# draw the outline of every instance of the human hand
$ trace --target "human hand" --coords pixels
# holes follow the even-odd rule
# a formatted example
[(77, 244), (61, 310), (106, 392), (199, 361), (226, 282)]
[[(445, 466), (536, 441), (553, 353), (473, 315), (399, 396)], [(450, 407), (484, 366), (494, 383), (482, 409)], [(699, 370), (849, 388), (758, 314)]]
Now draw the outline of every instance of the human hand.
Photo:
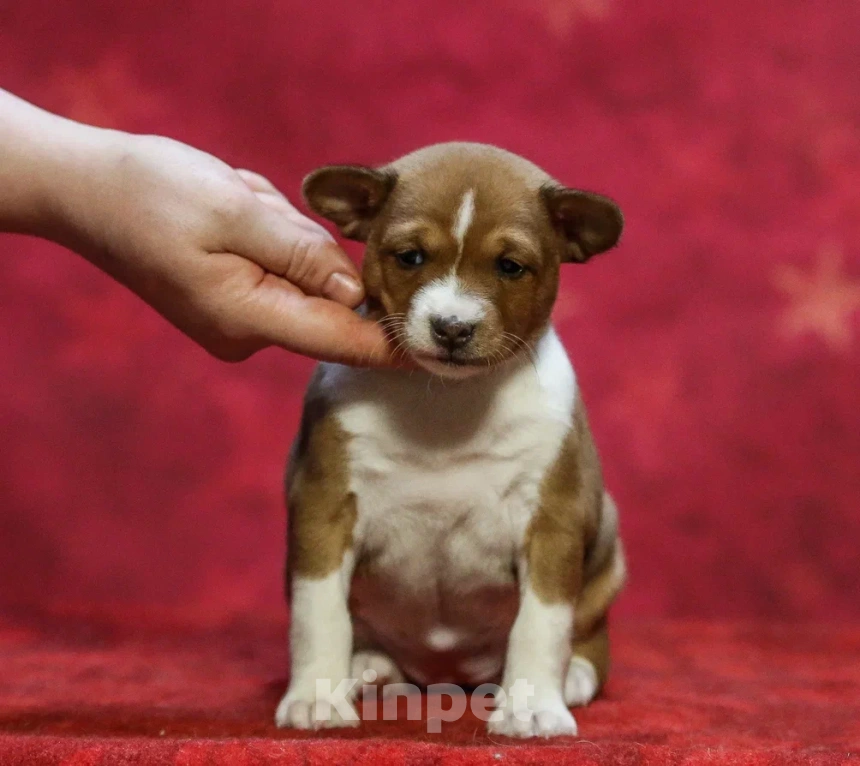
[(251, 171), (236, 170), (212, 156), (170, 139), (100, 130), (66, 122), (75, 137), (64, 146), (63, 166), (51, 191), (46, 235), (78, 252), (131, 289), (166, 318), (220, 360), (238, 361), (271, 344), (319, 359), (357, 365), (384, 366), (393, 363), (391, 349), (381, 327), (350, 310), (364, 299), (358, 272), (327, 231), (297, 211), (268, 180)]

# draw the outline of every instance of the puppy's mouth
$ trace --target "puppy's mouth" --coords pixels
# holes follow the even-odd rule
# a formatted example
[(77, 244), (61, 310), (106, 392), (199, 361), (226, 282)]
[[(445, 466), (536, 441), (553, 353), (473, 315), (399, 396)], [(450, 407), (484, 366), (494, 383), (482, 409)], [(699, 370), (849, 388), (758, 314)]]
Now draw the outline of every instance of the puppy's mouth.
[(435, 354), (425, 353), (419, 353), (413, 354), (418, 361), (427, 361), (445, 365), (445, 366), (465, 368), (472, 367), (488, 367), (488, 359), (480, 357), (464, 356), (455, 352), (447, 352), (441, 351)]

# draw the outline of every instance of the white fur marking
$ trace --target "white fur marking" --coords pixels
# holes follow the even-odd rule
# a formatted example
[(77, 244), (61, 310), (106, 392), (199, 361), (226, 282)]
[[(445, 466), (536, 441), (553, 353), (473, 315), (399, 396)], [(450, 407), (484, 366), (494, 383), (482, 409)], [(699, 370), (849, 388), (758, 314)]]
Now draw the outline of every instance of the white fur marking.
[(502, 668), (503, 662), (503, 658), (497, 655), (485, 655), (481, 654), (463, 660), (459, 665), (459, 670), (464, 673), (468, 682), (472, 684), (477, 684), (485, 682), (489, 682), (497, 678)]
[(457, 632), (443, 626), (433, 627), (428, 633), (426, 637), (427, 645), (432, 649), (438, 651), (448, 651), (454, 648), (459, 642), (459, 637)]
[(353, 688), (353, 696), (357, 697), (361, 692), (363, 686), (377, 685), (381, 687), (392, 684), (404, 683), (404, 678), (400, 670), (386, 654), (376, 651), (359, 651), (352, 656), (350, 678), (359, 680), (364, 683)]
[(519, 678), (525, 678), (536, 685), (536, 697), (546, 694), (561, 694), (561, 680), (559, 668), (564, 668), (570, 657), (571, 634), (573, 623), (573, 607), (569, 604), (544, 604), (535, 593), (527, 581), (522, 589), (520, 609), (509, 640), (508, 658), (505, 676), (511, 684)]
[(462, 380), (480, 375), (486, 373), (486, 368), (478, 365), (468, 366), (457, 366), (448, 364), (430, 359), (423, 358), (418, 361), (422, 367), (429, 372), (442, 378), (453, 380)]
[[(410, 350), (419, 354), (430, 355), (437, 353), (438, 349), (431, 333), (430, 319), (434, 316), (445, 317), (457, 317), (460, 321), (477, 323), (486, 316), (488, 304), (486, 299), (464, 289), (457, 277), (453, 273), (446, 277), (437, 279), (418, 290), (412, 299), (406, 322), (405, 330)], [(445, 370), (438, 371), (434, 369), (430, 371), (446, 374)]]
[(276, 712), (276, 724), (281, 727), (304, 728), (323, 728), (358, 725), (358, 717), (343, 716), (317, 693), (319, 680), (328, 681), (332, 692), (347, 678), (350, 667), (352, 644), (352, 627), (347, 605), (348, 586), (354, 566), (354, 555), (350, 552), (345, 555), (341, 567), (322, 578), (294, 577), (292, 587), (290, 636), (291, 656), (291, 672), (290, 685)]
[(455, 216), (452, 229), (452, 233), (457, 242), (458, 248), (458, 258), (455, 265), (455, 268), (463, 254), (465, 238), (469, 228), (473, 220), (475, 211), (475, 195), (473, 189), (469, 189), (464, 195)]
[(589, 660), (580, 656), (573, 656), (570, 662), (565, 681), (564, 696), (566, 704), (573, 706), (586, 705), (593, 699), (597, 691), (598, 682), (596, 670)]
[(460, 321), (473, 322), (479, 321), (485, 316), (487, 309), (487, 300), (465, 289), (455, 275), (451, 275), (431, 282), (420, 289), (412, 299), (410, 318), (416, 314), (427, 320), (432, 314), (445, 317), (456, 316)]
[[(372, 576), (353, 581), (354, 617), (366, 627), (369, 639), (383, 647), (395, 663), (411, 677), (434, 684), (439, 669), (428, 665), (427, 635), (441, 624), (458, 633), (458, 652), (475, 646), (485, 668), (502, 666), (519, 599), (510, 557), (520, 548), (528, 525), (539, 504), (541, 483), (568, 433), (576, 404), (576, 379), (565, 352), (552, 329), (536, 345), (534, 366), (526, 359), (452, 386), (433, 381), (426, 373), (405, 374), (323, 365), (316, 392), (331, 400), (340, 426), (349, 434), (350, 488), (358, 500), (354, 545), (379, 552)], [(556, 680), (559, 704), (565, 668), (559, 663)], [(525, 644), (520, 653), (538, 651), (537, 644)], [(519, 628), (518, 646), (528, 639)]]
[[(522, 581), (520, 609), (510, 635), (503, 685), (509, 699), (493, 714), (489, 724), (490, 731), (497, 734), (519, 737), (569, 735), (577, 734), (576, 723), (569, 711), (562, 695), (563, 676), (569, 662), (574, 613), (572, 604), (544, 604), (530, 586), (525, 565), (520, 566), (520, 577)], [(524, 682), (532, 687), (532, 695), (525, 700), (519, 699), (515, 688)]]

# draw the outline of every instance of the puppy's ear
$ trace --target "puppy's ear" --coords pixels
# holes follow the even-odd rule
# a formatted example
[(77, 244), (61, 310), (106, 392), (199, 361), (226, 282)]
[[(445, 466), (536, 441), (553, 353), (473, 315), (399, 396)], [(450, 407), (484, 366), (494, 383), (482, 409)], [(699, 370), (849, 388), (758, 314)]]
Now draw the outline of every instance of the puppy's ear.
[(623, 227), (623, 216), (618, 206), (610, 199), (600, 195), (558, 186), (547, 186), (542, 189), (542, 195), (552, 223), (563, 236), (567, 243), (564, 261), (584, 262), (593, 256), (614, 247), (619, 240)]
[(361, 166), (326, 166), (315, 171), (304, 179), (302, 192), (309, 207), (321, 216), (335, 223), (346, 238), (366, 242), (374, 218), (378, 215), (396, 182), (395, 173)]

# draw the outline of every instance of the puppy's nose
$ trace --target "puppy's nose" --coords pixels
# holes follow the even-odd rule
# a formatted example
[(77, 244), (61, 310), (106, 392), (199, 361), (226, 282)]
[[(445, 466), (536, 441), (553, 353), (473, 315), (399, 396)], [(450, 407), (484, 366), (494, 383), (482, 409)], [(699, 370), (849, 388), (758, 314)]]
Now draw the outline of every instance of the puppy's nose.
[(455, 316), (442, 317), (435, 316), (430, 319), (430, 323), (434, 340), (440, 345), (450, 350), (461, 348), (467, 344), (473, 337), (476, 326), (475, 322), (466, 322)]

